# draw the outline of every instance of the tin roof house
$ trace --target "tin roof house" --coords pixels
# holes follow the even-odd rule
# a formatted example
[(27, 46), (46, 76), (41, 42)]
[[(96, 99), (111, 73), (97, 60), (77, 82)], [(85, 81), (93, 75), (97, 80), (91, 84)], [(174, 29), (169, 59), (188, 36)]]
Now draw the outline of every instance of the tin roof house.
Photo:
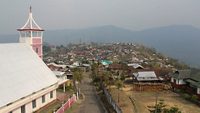
[(159, 80), (154, 71), (140, 71), (142, 72), (133, 73), (134, 77), (134, 79), (138, 81), (139, 82), (148, 82), (159, 81)]
[(185, 83), (187, 82), (183, 81), (187, 79), (190, 78), (191, 70), (178, 70), (174, 72), (171, 76), (171, 84), (173, 88), (185, 88), (183, 87), (187, 84)]

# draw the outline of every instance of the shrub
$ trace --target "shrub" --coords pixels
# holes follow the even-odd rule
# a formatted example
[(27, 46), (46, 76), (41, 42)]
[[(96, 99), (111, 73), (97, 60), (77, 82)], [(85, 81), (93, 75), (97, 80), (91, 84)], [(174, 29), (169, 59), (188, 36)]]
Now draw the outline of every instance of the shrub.
[(183, 94), (183, 98), (187, 99), (185, 100), (190, 100), (191, 98), (191, 96), (189, 94), (185, 93)]
[(192, 95), (191, 99), (193, 102), (197, 102), (198, 100), (198, 96), (196, 95)]
[(176, 89), (176, 92), (179, 93), (185, 93), (185, 91), (181, 89)]

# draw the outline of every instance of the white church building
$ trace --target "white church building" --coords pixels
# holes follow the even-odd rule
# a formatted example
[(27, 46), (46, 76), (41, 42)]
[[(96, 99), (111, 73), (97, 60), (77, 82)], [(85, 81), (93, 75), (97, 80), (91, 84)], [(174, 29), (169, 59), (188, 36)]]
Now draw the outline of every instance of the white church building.
[(0, 44), (0, 113), (32, 113), (56, 99), (56, 90), (58, 86), (58, 80), (55, 75), (46, 65), (42, 60), (42, 30), (35, 22), (32, 16), (31, 8), (30, 7), (29, 18), (26, 24), (20, 29), (17, 30), (20, 31), (20, 43)]
[(47, 104), (56, 99), (56, 90), (58, 81), (54, 74), (38, 56), (32, 49), (29, 45), (18, 43), (14, 44), (0, 44), (0, 53), (1, 51), (0, 60), (0, 91), (1, 89), (0, 96), (0, 113), (31, 113), (46, 105)]

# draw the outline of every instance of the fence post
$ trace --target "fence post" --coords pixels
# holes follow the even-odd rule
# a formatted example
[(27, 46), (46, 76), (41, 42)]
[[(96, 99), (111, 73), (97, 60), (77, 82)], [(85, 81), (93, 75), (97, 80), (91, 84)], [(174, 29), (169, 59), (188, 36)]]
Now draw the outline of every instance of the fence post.
[(79, 99), (78, 95), (79, 97), (78, 90), (76, 94), (77, 100), (79, 100)]
[(64, 102), (62, 102), (62, 109), (63, 113), (64, 113)]

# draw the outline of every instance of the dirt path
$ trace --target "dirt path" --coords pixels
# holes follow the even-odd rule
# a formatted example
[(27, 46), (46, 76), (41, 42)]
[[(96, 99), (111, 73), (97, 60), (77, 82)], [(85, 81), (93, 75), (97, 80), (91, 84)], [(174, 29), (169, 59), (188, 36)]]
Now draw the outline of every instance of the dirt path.
[(84, 78), (81, 85), (80, 84), (81, 91), (84, 95), (84, 100), (78, 108), (79, 109), (77, 109), (72, 113), (104, 113), (102, 106), (100, 104), (97, 99), (95, 95), (94, 87), (89, 83), (91, 83), (91, 79), (90, 79), (88, 74), (84, 74)]

